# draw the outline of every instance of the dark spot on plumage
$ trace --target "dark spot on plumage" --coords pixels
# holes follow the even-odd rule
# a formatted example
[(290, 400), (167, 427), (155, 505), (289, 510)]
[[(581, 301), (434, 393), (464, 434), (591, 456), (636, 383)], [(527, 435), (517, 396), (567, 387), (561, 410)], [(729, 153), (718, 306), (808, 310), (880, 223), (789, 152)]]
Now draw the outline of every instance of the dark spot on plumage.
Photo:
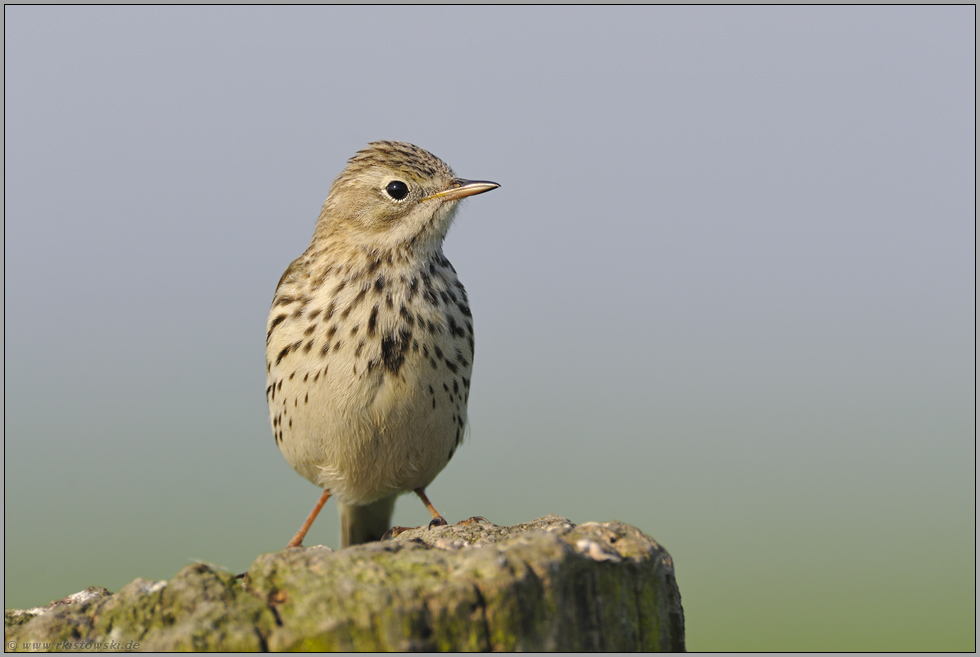
[(418, 289), (419, 282), (417, 277), (413, 277), (410, 282), (408, 291), (407, 300), (411, 301)]
[(382, 369), (396, 376), (404, 362), (405, 356), (412, 339), (411, 331), (404, 328), (395, 333), (388, 333), (383, 336), (381, 342), (381, 348), (380, 365)]
[(414, 326), (415, 319), (413, 314), (407, 309), (405, 305), (402, 305), (399, 310), (399, 314), (408, 325), (410, 327)]
[(443, 383), (442, 386), (445, 392), (449, 393), (449, 389), (447, 384)]
[(462, 379), (463, 384), (464, 388), (468, 389), (470, 385), (470, 380), (466, 377), (461, 377)]
[(289, 375), (288, 380), (292, 380), (295, 376), (297, 372), (295, 371), (294, 371)]
[(317, 317), (319, 316), (322, 311), (321, 309), (318, 309), (313, 311), (308, 315), (308, 319), (313, 320)]
[(287, 314), (280, 314), (275, 318), (271, 321), (267, 334), (267, 344), (274, 329), (287, 318)]
[(275, 363), (277, 366), (281, 362), (284, 357), (288, 354), (292, 347), (292, 345), (288, 345), (282, 349), (277, 356)]
[(307, 382), (309, 377), (309, 372), (308, 372), (304, 375), (303, 380), (303, 382)]
[(313, 381), (315, 384), (318, 380), (320, 376), (321, 372), (319, 370), (314, 377)]
[(445, 362), (447, 367), (453, 374), (457, 373), (457, 366), (453, 362), (448, 359), (445, 359), (444, 363)]
[(379, 308), (376, 304), (372, 310), (368, 322), (368, 335), (372, 337), (375, 333), (377, 323), (377, 319)]
[(450, 334), (456, 337), (461, 338), (465, 337), (466, 335), (464, 331), (456, 322), (452, 315), (450, 315), (447, 317), (449, 329)]
[(456, 436), (456, 445), (457, 447), (460, 443), (462, 439), (462, 429), (457, 429)]
[(274, 307), (279, 306), (287, 305), (295, 301), (294, 297), (284, 295), (277, 298), (274, 303)]
[(290, 419), (288, 425), (291, 429), (292, 428), (293, 422), (291, 418)]
[(434, 397), (432, 399), (432, 408), (435, 409), (436, 409), (436, 401)]
[(442, 359), (443, 357), (443, 353), (441, 349), (438, 345), (435, 345), (434, 348), (435, 354), (437, 358)]
[(386, 284), (385, 276), (381, 275), (375, 280), (374, 287), (375, 292), (379, 294), (382, 292)]
[(366, 272), (367, 275), (371, 275), (374, 272), (380, 267), (382, 262), (380, 257), (373, 260), (368, 266)]
[(471, 353), (473, 353), (475, 348), (474, 341), (472, 337), (468, 337), (467, 340), (470, 350)]
[(450, 290), (446, 290), (446, 293), (451, 301), (454, 303), (458, 303), (458, 300), (455, 294)]
[(445, 291), (439, 291), (439, 295), (443, 303), (448, 306), (450, 299), (449, 294)]
[(328, 340), (327, 342), (325, 342), (320, 352), (322, 356), (326, 356), (328, 353), (330, 349), (330, 344)]
[(423, 343), (422, 348), (423, 355), (427, 358), (429, 357), (429, 352), (428, 347), (425, 343), (424, 345)]
[(433, 323), (431, 320), (426, 320), (426, 327), (429, 333), (435, 333), (437, 332), (437, 328)]
[(335, 352), (339, 350), (342, 344), (342, 341), (338, 340), (334, 345), (333, 349)]
[(335, 309), (335, 302), (332, 300), (324, 314), (324, 319), (329, 319), (333, 316)]
[(393, 298), (391, 292), (387, 292), (385, 302), (387, 308), (390, 310), (394, 308), (394, 303)]
[(412, 347), (413, 351), (417, 353), (419, 350), (419, 344), (416, 338), (413, 342)]
[[(266, 389), (266, 393), (267, 399), (270, 395), (271, 391), (272, 391), (274, 386), (270, 384)], [(431, 385), (430, 387), (430, 393), (431, 391)]]
[(312, 324), (306, 328), (304, 332), (304, 336), (308, 336), (312, 334), (316, 329), (318, 325)]
[(334, 291), (334, 296), (335, 296), (341, 292), (345, 287), (347, 283), (347, 279), (342, 279), (337, 286)]
[(304, 353), (308, 353), (312, 350), (314, 343), (314, 339), (310, 339), (303, 349)]
[(451, 458), (453, 457), (456, 447), (456, 445), (455, 444), (449, 451), (447, 458), (447, 461), (452, 459)]
[(326, 334), (326, 338), (329, 339), (327, 340), (332, 339), (337, 331), (337, 327), (335, 326), (330, 326)]
[(465, 426), (465, 422), (461, 416), (457, 416), (457, 422), (459, 426), (461, 429)]
[(305, 395), (304, 401), (305, 405), (307, 402), (308, 404), (309, 394), (307, 391)]
[(352, 336), (356, 335), (359, 329), (359, 324), (355, 324), (351, 329), (350, 331), (350, 335)]
[(424, 297), (430, 304), (434, 306), (438, 306), (439, 299), (438, 298), (432, 289), (427, 288), (424, 292)]
[[(295, 398), (294, 401), (294, 407), (297, 407), (298, 409), (298, 398)], [(292, 426), (291, 422), (292, 422), (290, 419), (290, 427)]]
[(468, 318), (472, 318), (472, 315), (470, 309), (466, 303), (461, 301), (457, 305), (458, 308), (463, 315)]
[(433, 369), (437, 369), (437, 365), (435, 360), (432, 358), (430, 358), (429, 361)]
[(454, 378), (453, 385), (453, 389), (454, 393), (459, 393), (459, 387), (458, 380)]
[[(360, 357), (362, 351), (365, 344), (365, 340), (361, 340), (355, 350), (355, 357)], [(356, 369), (355, 372), (356, 374)]]

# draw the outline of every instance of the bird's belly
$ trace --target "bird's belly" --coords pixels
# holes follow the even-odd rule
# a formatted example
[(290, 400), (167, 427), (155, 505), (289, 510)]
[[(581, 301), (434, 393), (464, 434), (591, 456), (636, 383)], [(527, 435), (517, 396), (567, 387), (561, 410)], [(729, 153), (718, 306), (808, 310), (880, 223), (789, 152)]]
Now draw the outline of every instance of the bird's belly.
[(404, 492), (427, 486), (446, 465), (461, 441), (466, 420), (466, 399), (456, 379), (445, 376), (445, 368), (432, 368), (422, 353), (409, 350), (401, 367), (394, 373), (353, 360), (346, 363), (334, 358), (327, 367), (281, 379), (270, 405), (278, 446), (289, 464), (303, 476), (347, 504), (365, 504), (396, 492)]

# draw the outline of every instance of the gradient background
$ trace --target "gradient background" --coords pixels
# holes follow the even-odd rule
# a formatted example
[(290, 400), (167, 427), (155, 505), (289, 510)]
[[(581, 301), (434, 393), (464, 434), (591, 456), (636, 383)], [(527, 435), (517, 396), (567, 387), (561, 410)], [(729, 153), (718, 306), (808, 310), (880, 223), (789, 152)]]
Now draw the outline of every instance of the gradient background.
[[(498, 181), (502, 189), (465, 203), (444, 248), (468, 289), (477, 332), (468, 442), (428, 492), (451, 522), (478, 513), (506, 525), (557, 512), (577, 522), (619, 519), (639, 526), (674, 555), (693, 650), (975, 650), (975, 11), (974, 7), (313, 8), (5, 7), (5, 607), (34, 607), (95, 584), (115, 590), (136, 577), (166, 579), (195, 559), (243, 572), (258, 554), (282, 548), (314, 504), (319, 491), (289, 468), (274, 446), (264, 398), (264, 323), (279, 274), (306, 246), (329, 185), (355, 151), (376, 138), (412, 141), (447, 160), (461, 176)], [(338, 525), (332, 501), (306, 542), (337, 545)], [(403, 498), (395, 523), (414, 526), (429, 519), (418, 500)]]

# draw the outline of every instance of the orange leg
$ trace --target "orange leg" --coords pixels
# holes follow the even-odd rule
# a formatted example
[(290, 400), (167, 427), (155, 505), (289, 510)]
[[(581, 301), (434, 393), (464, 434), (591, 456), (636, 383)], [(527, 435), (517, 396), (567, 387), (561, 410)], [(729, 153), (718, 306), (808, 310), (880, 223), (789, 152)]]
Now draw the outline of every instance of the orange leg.
[(433, 519), (429, 527), (435, 526), (446, 525), (447, 523), (445, 520), (434, 507), (427, 497), (424, 488), (419, 488), (414, 491), (417, 494), (428, 510)]
[(320, 498), (303, 524), (288, 544), (286, 548), (297, 547), (301, 547), (304, 538), (323, 506), (329, 498), (331, 494), (329, 490), (324, 490)]

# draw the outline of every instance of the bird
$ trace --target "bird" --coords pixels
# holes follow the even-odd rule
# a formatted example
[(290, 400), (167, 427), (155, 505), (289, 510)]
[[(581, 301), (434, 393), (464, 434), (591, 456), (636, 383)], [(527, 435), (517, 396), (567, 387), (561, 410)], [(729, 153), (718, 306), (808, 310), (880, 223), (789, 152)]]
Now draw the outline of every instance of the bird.
[(395, 500), (401, 493), (416, 492), (433, 518), (430, 525), (448, 524), (427, 498), (425, 489), (446, 466), (463, 440), (474, 355), (473, 318), (466, 291), (443, 251), (443, 242), (462, 199), (498, 188), (499, 183), (458, 178), (451, 167), (430, 152), (404, 141), (375, 141), (355, 154), (332, 184), (317, 221), (309, 248), (284, 271), (275, 292), (267, 323), (266, 349), (267, 397), (275, 443), (291, 468), (323, 490), (319, 500), (287, 547), (298, 547), (326, 501), (334, 496), (340, 512), (342, 548), (381, 539), (389, 530)]

